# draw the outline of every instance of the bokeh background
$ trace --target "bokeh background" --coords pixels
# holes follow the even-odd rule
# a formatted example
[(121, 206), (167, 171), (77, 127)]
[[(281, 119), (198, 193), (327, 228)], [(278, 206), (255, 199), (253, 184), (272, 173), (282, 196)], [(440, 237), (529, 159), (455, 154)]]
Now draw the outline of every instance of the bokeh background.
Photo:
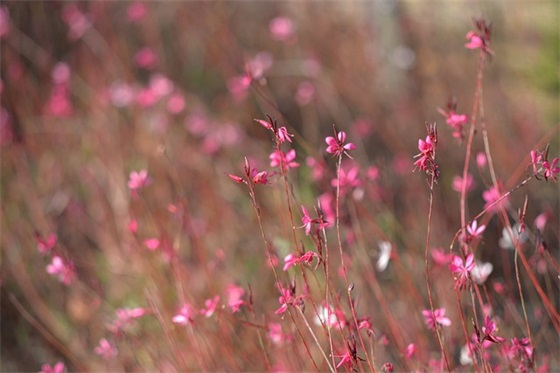
[[(371, 316), (376, 334), (388, 333), (391, 344), (376, 351), (380, 362), (395, 360), (407, 342), (419, 343), (419, 369), (427, 369), (428, 360), (439, 350), (423, 324), (420, 310), (426, 308), (423, 259), (429, 193), (424, 175), (412, 172), (418, 138), (425, 137), (425, 122), (438, 121), (440, 140), (438, 151), (441, 175), (435, 196), (432, 247), (448, 247), (460, 225), (459, 194), (452, 189), (452, 178), (462, 172), (466, 146), (454, 138), (437, 108), (445, 108), (449, 97), (456, 97), (459, 112), (471, 115), (476, 82), (477, 52), (464, 48), (465, 34), (473, 28), (473, 18), (482, 16), (493, 23), (492, 57), (484, 70), (484, 110), (494, 165), (506, 192), (530, 174), (528, 153), (549, 143), (551, 157), (559, 155), (559, 2), (550, 1), (195, 2), (138, 2), (2, 1), (0, 17), (1, 77), (1, 347), (3, 371), (38, 371), (43, 363), (62, 361), (72, 370), (267, 370), (256, 333), (230, 315), (197, 323), (191, 335), (161, 326), (172, 317), (183, 300), (197, 305), (235, 283), (251, 291), (255, 306), (252, 322), (272, 320), (279, 301), (254, 212), (244, 186), (233, 183), (226, 173), (241, 175), (245, 156), (259, 169), (270, 169), (267, 156), (274, 150), (269, 133), (253, 121), (269, 114), (295, 134), (293, 145), (300, 167), (289, 172), (295, 219), (299, 223), (299, 205), (313, 206), (321, 194), (331, 191), (336, 164), (325, 151), (324, 137), (331, 134), (333, 123), (357, 145), (353, 162), (361, 168), (361, 185), (344, 198), (349, 210), (343, 217), (345, 247), (352, 259), (351, 276), (360, 294), (359, 312)], [(513, 252), (498, 247), (503, 226), (497, 217), (486, 216), (488, 227), (476, 257), (495, 265), (488, 283), (501, 282), (510, 292), (491, 295), (501, 307), (500, 331), (509, 339), (524, 334), (513, 268)], [(559, 184), (533, 181), (509, 197), (511, 219), (528, 195), (527, 223), (547, 210), (551, 214), (543, 237), (553, 258), (558, 258)], [(278, 177), (258, 191), (264, 229), (281, 259), (293, 249), (283, 186)], [(106, 363), (93, 352), (118, 307), (148, 307), (161, 313), (147, 317), (119, 344), (119, 358)], [(552, 371), (558, 370), (558, 336), (549, 323), (537, 317), (544, 309), (526, 276), (522, 276), (539, 356), (548, 356)], [(37, 252), (37, 237), (58, 236), (56, 250), (73, 261), (78, 279), (67, 287), (44, 271), (50, 260)], [(451, 274), (446, 268), (435, 268), (432, 277), (438, 301), (457, 317)], [(489, 176), (472, 168), (476, 183), (468, 200), (470, 217), (482, 210)], [(271, 353), (288, 370), (312, 369), (294, 345)], [(399, 260), (372, 278), (380, 239), (392, 242)], [(135, 198), (127, 186), (130, 171), (146, 169), (153, 182)], [(547, 268), (537, 276), (558, 310), (558, 276)], [(459, 324), (450, 333), (452, 365), (460, 370), (459, 351), (464, 341)], [(142, 241), (157, 236), (163, 247), (157, 254), (146, 249)], [(472, 148), (475, 153), (485, 150), (478, 131)], [(131, 220), (139, 222), (136, 235), (128, 229)], [(313, 173), (320, 165), (326, 168), (322, 178)], [(387, 305), (378, 306), (379, 288)], [(278, 16), (292, 24), (272, 24)], [(364, 176), (372, 166), (376, 177)], [(248, 67), (253, 75), (249, 85), (246, 74)], [(536, 251), (527, 244), (528, 258)]]

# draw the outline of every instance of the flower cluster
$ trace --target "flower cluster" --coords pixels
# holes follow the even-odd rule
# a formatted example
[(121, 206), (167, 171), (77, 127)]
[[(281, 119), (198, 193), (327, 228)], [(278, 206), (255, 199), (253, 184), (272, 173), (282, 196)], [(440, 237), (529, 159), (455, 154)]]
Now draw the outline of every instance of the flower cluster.
[(336, 157), (340, 156), (344, 154), (348, 155), (347, 151), (353, 150), (357, 147), (353, 143), (349, 143), (345, 144), (346, 138), (346, 133), (343, 131), (337, 132), (334, 128), (334, 136), (327, 136), (324, 141), (328, 144), (326, 151)]
[(560, 174), (560, 167), (558, 167), (559, 158), (555, 157), (551, 162), (547, 159), (548, 157), (548, 147), (542, 152), (536, 151), (534, 150), (530, 152), (531, 159), (534, 176), (538, 179), (542, 177), (547, 181), (550, 179), (557, 181), (557, 175)]
[(439, 174), (439, 168), (435, 161), (435, 153), (437, 142), (437, 136), (436, 123), (431, 124), (427, 125), (428, 132), (428, 136), (424, 140), (420, 139), (418, 141), (418, 148), (421, 152), (413, 157), (418, 158), (414, 163), (415, 168), (419, 169), (425, 172), (426, 174), (434, 176), (435, 181), (437, 181)]

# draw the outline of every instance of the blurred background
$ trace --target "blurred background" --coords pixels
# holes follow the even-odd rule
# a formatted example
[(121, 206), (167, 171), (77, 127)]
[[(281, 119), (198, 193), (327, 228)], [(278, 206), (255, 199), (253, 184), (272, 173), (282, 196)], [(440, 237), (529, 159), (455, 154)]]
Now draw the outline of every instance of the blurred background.
[[(300, 204), (312, 211), (319, 197), (332, 196), (336, 162), (325, 152), (324, 136), (332, 135), (333, 122), (357, 147), (347, 165), (360, 167), (359, 181), (343, 199), (342, 224), (352, 279), (360, 296), (359, 312), (372, 318), (375, 335), (387, 334), (390, 344), (375, 351), (380, 363), (393, 360), (402, 369), (428, 369), (428, 361), (438, 354), (437, 342), (424, 327), (421, 312), (426, 306), (423, 259), (428, 207), (426, 176), (412, 172), (418, 139), (426, 136), (425, 122), (438, 121), (440, 180), (435, 193), (432, 246), (447, 249), (460, 226), (459, 195), (453, 188), (453, 177), (462, 174), (466, 145), (454, 136), (437, 108), (447, 110), (447, 102), (455, 96), (459, 113), (472, 114), (479, 52), (464, 48), (466, 32), (474, 29), (473, 18), (482, 17), (494, 24), (491, 45), (494, 55), (484, 68), (483, 107), (494, 164), (505, 193), (531, 174), (529, 152), (550, 145), (550, 159), (559, 154), (559, 43), (560, 5), (557, 1), (517, 2), (439, 1), (305, 2), (141, 2), (3, 1), (0, 6), (1, 100), (1, 345), (2, 371), (39, 371), (42, 364), (64, 361), (69, 370), (160, 371), (205, 370), (268, 370), (256, 332), (224, 309), (216, 319), (200, 320), (188, 334), (165, 326), (185, 301), (202, 308), (205, 299), (224, 294), (230, 284), (243, 287), (255, 306), (242, 320), (260, 325), (273, 320), (278, 298), (256, 216), (244, 185), (235, 184), (226, 174), (242, 175), (245, 156), (258, 170), (269, 169), (269, 154), (275, 149), (269, 133), (253, 120), (270, 115), (292, 133), (299, 167), (289, 171), (295, 225), (300, 224)], [(483, 218), (487, 228), (476, 257), (494, 264), (488, 283), (505, 338), (521, 337), (524, 327), (513, 270), (513, 252), (499, 247), (504, 221), (489, 214)], [(533, 180), (509, 197), (508, 213), (513, 222), (527, 195), (527, 225), (545, 212), (548, 222), (542, 237), (552, 258), (558, 258), (559, 192), (557, 183)], [(278, 174), (257, 191), (265, 232), (280, 260), (294, 249), (282, 180)], [(558, 370), (558, 336), (544, 314), (542, 303), (524, 272), (522, 279), (539, 357), (550, 359), (550, 371)], [(119, 348), (119, 357), (103, 361), (93, 350), (107, 334), (117, 308), (142, 307), (152, 310), (126, 336), (113, 339)], [(37, 249), (53, 234), (57, 236), (53, 251), (73, 262), (76, 276), (70, 286), (61, 283), (44, 270), (51, 260)], [(451, 317), (458, 315), (451, 275), (445, 266), (432, 271), (435, 296)], [(524, 244), (539, 281), (558, 310), (558, 278), (553, 267), (537, 268), (534, 239)], [(271, 366), (289, 370), (313, 370), (294, 345), (270, 350)], [(491, 184), (487, 170), (477, 168), (473, 158), (470, 171), (475, 179), (468, 201), (468, 214), (471, 218), (484, 208), (482, 194)], [(449, 353), (455, 369), (462, 369), (459, 357), (464, 338), (458, 323), (449, 334)], [(372, 277), (379, 254), (378, 241), (392, 242), (394, 263)], [(410, 341), (419, 344), (418, 365), (399, 365), (400, 352)], [(140, 191), (129, 190), (129, 172), (146, 169), (151, 183)], [(480, 130), (476, 133), (472, 153), (485, 151)], [(156, 238), (160, 249), (146, 249), (145, 240)], [(298, 230), (298, 237), (310, 249), (314, 244)], [(503, 284), (505, 293), (492, 291), (492, 283)], [(327, 230), (334, 253), (335, 231)], [(386, 307), (378, 307), (379, 296), (386, 300)], [(281, 321), (290, 331), (290, 320)]]

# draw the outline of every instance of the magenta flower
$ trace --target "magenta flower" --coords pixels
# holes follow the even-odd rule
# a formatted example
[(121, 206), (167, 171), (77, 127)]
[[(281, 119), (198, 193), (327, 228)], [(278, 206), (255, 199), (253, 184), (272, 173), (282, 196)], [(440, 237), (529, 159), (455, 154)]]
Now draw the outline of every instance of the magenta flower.
[(550, 179), (556, 181), (556, 175), (560, 173), (560, 167), (557, 167), (557, 166), (559, 159), (558, 157), (554, 158), (551, 164), (548, 160), (545, 160), (542, 164), (542, 166), (544, 170), (544, 175), (543, 173), (544, 178), (548, 181)]
[(459, 114), (456, 112), (457, 104), (457, 100), (455, 98), (448, 100), (447, 107), (447, 112), (442, 109), (438, 109), (438, 112), (443, 115), (446, 119), (446, 123), (450, 126), (453, 131), (453, 137), (463, 139), (463, 127), (467, 124), (468, 120), (468, 116), (464, 114)]
[(147, 186), (151, 183), (151, 181), (148, 176), (147, 170), (144, 169), (137, 172), (133, 170), (130, 174), (128, 184), (128, 188), (133, 191), (136, 191), (143, 188)]
[(228, 298), (228, 305), (231, 309), (232, 313), (235, 313), (239, 311), (242, 305), (247, 303), (241, 299), (244, 294), (244, 289), (236, 285), (230, 284), (226, 290)]
[(483, 48), (484, 44), (484, 42), (482, 38), (474, 32), (473, 31), (469, 31), (466, 36), (466, 39), (469, 41), (465, 45), (466, 48), (471, 49), (476, 49)]
[[(464, 182), (462, 177), (457, 175), (456, 177), (455, 175), (452, 181), (452, 186), (453, 190), (460, 193), (462, 192), (463, 184)], [(473, 189), (474, 185), (474, 180), (472, 175), (471, 174), (467, 174), (466, 183), (466, 189), (467, 191), (471, 191)]]
[(446, 265), (451, 262), (453, 255), (440, 248), (436, 248), (432, 250), (431, 255), (435, 263), (441, 266)]
[(291, 143), (292, 141), (291, 137), (293, 137), (293, 135), (288, 133), (288, 131), (286, 127), (279, 127), (278, 130), (277, 135), (280, 143), (285, 143), (283, 142), (287, 141)]
[(66, 368), (64, 363), (62, 362), (57, 362), (57, 363), (52, 366), (52, 367), (48, 364), (43, 364), (39, 373), (64, 373), (64, 372)]
[(58, 238), (56, 234), (52, 233), (45, 239), (42, 238), (40, 234), (36, 231), (35, 238), (35, 239), (37, 243), (37, 247), (38, 251), (42, 254), (45, 254), (51, 251), (52, 248), (56, 245)]
[(479, 19), (474, 22), (478, 31), (469, 31), (466, 36), (466, 38), (468, 41), (465, 45), (466, 48), (471, 49), (480, 49), (488, 55), (492, 55), (493, 51), (489, 47), (492, 32), (492, 28), (491, 24), (487, 24), (485, 20)]
[(160, 240), (156, 238), (150, 238), (145, 240), (144, 239), (144, 244), (149, 250), (153, 251), (158, 249), (160, 245)]
[(255, 169), (254, 169), (251, 171), (252, 175), (252, 182), (255, 184), (261, 184), (266, 185), (268, 182), (268, 175), (267, 171), (263, 171), (259, 172)]
[(345, 144), (346, 138), (346, 134), (343, 130), (337, 133), (335, 129), (335, 137), (329, 136), (325, 137), (325, 141), (328, 145), (326, 151), (334, 156), (340, 156), (343, 154), (347, 154), (347, 151), (356, 149), (356, 147), (353, 143), (349, 143)]
[(431, 330), (435, 330), (436, 325), (439, 326), (451, 326), (451, 320), (445, 316), (445, 308), (434, 309), (433, 315), (431, 310), (423, 310), (422, 313), (425, 319), (426, 324)]
[(96, 354), (101, 356), (104, 360), (108, 360), (114, 357), (118, 354), (118, 352), (117, 348), (110, 343), (107, 339), (103, 338), (99, 341), (99, 345), (93, 350)]
[(284, 42), (290, 40), (294, 35), (294, 26), (292, 20), (287, 17), (282, 16), (274, 18), (270, 21), (269, 25), (269, 29), (271, 34), (273, 38), (279, 41), (283, 41)]
[(212, 298), (205, 300), (205, 304), (203, 308), (199, 312), (207, 318), (211, 317), (214, 313), (218, 304), (220, 297), (217, 295)]
[(284, 263), (283, 271), (286, 271), (290, 268), (295, 265), (299, 262), (299, 259), (297, 255), (290, 253), (284, 259)]
[(472, 224), (467, 226), (467, 231), (469, 235), (470, 235), (469, 240), (475, 238), (480, 238), (486, 227), (485, 225), (478, 226), (477, 220), (473, 220)]
[(195, 311), (191, 305), (185, 303), (177, 314), (172, 318), (172, 322), (181, 325), (185, 326), (189, 324), (193, 324), (194, 322), (193, 316), (196, 311)]
[(421, 152), (413, 157), (418, 158), (414, 163), (415, 168), (417, 168), (429, 174), (433, 173), (437, 173), (437, 166), (434, 159), (435, 155), (435, 150), (432, 138), (432, 136), (428, 135), (425, 140), (419, 139), (418, 142), (418, 148)]
[(295, 168), (299, 167), (299, 163), (295, 162), (296, 152), (293, 148), (286, 153), (280, 150), (276, 150), (269, 156), (270, 162), (270, 167), (276, 167), (282, 165), (284, 171), (285, 171), (291, 168)]
[(474, 256), (471, 252), (467, 257), (464, 265), (462, 260), (459, 256), (454, 256), (451, 262), (448, 267), (455, 276), (456, 283), (456, 287), (461, 290), (466, 288), (469, 281), (469, 275), (471, 271), (475, 268)]
[(60, 256), (54, 256), (51, 263), (46, 268), (47, 273), (53, 275), (58, 276), (59, 279), (63, 284), (68, 285), (71, 283), (75, 276), (75, 271), (74, 266), (72, 262), (63, 260)]
[(415, 353), (416, 351), (416, 347), (414, 343), (410, 343), (407, 347), (405, 351), (405, 356), (407, 359), (411, 359)]
[(484, 326), (482, 327), (482, 331), (484, 334), (483, 340), (487, 340), (492, 342), (495, 343), (501, 343), (505, 341), (505, 339), (496, 335), (498, 331), (498, 329), (495, 322), (492, 321), (488, 315), (486, 315), (484, 321)]
[(306, 236), (307, 234), (308, 236), (312, 228), (313, 224), (317, 225), (315, 228), (314, 232), (320, 231), (321, 230), (327, 226), (328, 226), (328, 224), (324, 219), (320, 217), (315, 219), (311, 219), (306, 208), (302, 205), (301, 207), (303, 215), (301, 220), (303, 225), (299, 228), (305, 227)]

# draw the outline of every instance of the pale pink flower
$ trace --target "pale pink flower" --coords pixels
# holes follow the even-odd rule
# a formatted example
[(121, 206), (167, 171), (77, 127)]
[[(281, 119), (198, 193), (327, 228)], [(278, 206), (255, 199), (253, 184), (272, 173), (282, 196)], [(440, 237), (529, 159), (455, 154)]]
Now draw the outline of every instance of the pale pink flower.
[(57, 362), (57, 363), (52, 366), (52, 367), (48, 364), (43, 364), (39, 373), (63, 373), (66, 369), (65, 364), (62, 362)]
[(138, 22), (145, 18), (148, 12), (147, 6), (143, 2), (137, 1), (134, 2), (128, 6), (126, 14), (127, 15), (127, 19), (131, 22)]
[(248, 91), (251, 85), (252, 77), (246, 73), (241, 75), (235, 76), (227, 80), (227, 87), (234, 101), (238, 103), (242, 101), (247, 97)]
[(156, 94), (149, 88), (141, 88), (137, 93), (135, 97), (135, 100), (138, 105), (143, 108), (148, 108), (154, 105), (158, 102), (158, 98)]
[(110, 101), (114, 106), (119, 108), (126, 107), (134, 101), (136, 93), (134, 87), (124, 82), (118, 81), (114, 81), (110, 86), (107, 93)]
[(259, 52), (250, 60), (246, 64), (246, 69), (250, 77), (254, 80), (259, 80), (263, 77), (265, 73), (272, 65), (274, 60), (272, 54), (265, 52)]
[(502, 195), (499, 189), (493, 186), (487, 190), (483, 192), (483, 198), (486, 202), (484, 206), (485, 209), (490, 208), (491, 211), (494, 211), (498, 209), (508, 203), (509, 198), (507, 197), (501, 199)]
[(423, 310), (422, 313), (425, 319), (426, 324), (431, 330), (435, 330), (436, 325), (439, 326), (451, 326), (451, 320), (445, 316), (445, 308), (438, 308), (440, 309), (435, 309), (433, 314), (431, 310)]
[(476, 238), (480, 238), (486, 227), (487, 226), (483, 225), (478, 226), (477, 220), (473, 220), (471, 224), (472, 225), (467, 225), (466, 229), (469, 235), (470, 235), (470, 239)]
[(486, 315), (484, 320), (484, 324), (482, 327), (482, 331), (484, 335), (483, 339), (495, 343), (501, 343), (505, 341), (505, 339), (495, 334), (498, 332), (498, 329), (495, 322), (492, 321), (490, 317)]
[(199, 312), (207, 318), (211, 317), (214, 313), (217, 307), (220, 297), (217, 295), (212, 298), (206, 299), (204, 305), (204, 309), (203, 307)]
[(293, 23), (291, 19), (287, 17), (280, 16), (275, 18), (270, 21), (269, 25), (269, 29), (271, 34), (273, 38), (279, 41), (286, 41), (290, 39), (294, 36), (294, 27)]
[(304, 106), (308, 104), (312, 101), (315, 96), (316, 92), (315, 86), (310, 81), (304, 81), (299, 84), (295, 95), (295, 99), (296, 103), (300, 106)]
[(63, 284), (68, 285), (71, 283), (75, 276), (75, 271), (74, 266), (72, 262), (63, 260), (60, 256), (54, 256), (51, 263), (46, 268), (47, 273), (58, 277)]
[(462, 259), (458, 256), (454, 256), (451, 263), (448, 266), (450, 270), (455, 276), (456, 283), (456, 287), (461, 290), (466, 288), (469, 282), (469, 276), (470, 272), (474, 269), (476, 265), (474, 261), (474, 256), (471, 252), (467, 257), (464, 264)]
[(339, 156), (343, 154), (347, 154), (347, 150), (348, 151), (356, 149), (356, 147), (353, 143), (349, 143), (345, 144), (346, 138), (346, 134), (343, 130), (337, 133), (335, 129), (335, 137), (331, 136), (327, 136), (324, 141), (328, 144), (326, 151), (334, 156)]
[(278, 131), (277, 135), (280, 143), (285, 143), (283, 142), (287, 141), (291, 143), (292, 141), (291, 137), (293, 137), (293, 135), (288, 133), (286, 127), (280, 127), (279, 129), (278, 127)]
[(147, 170), (143, 169), (139, 171), (132, 171), (130, 174), (128, 184), (128, 188), (132, 190), (132, 191), (136, 191), (145, 187), (149, 185), (151, 182), (150, 177), (149, 179)]
[(231, 309), (233, 314), (239, 311), (242, 305), (247, 303), (241, 299), (244, 294), (244, 289), (236, 285), (230, 284), (226, 290), (228, 298), (228, 305)]
[(158, 249), (160, 245), (160, 240), (157, 238), (150, 238), (145, 240), (144, 239), (144, 244), (149, 250), (153, 251)]
[(81, 38), (85, 33), (91, 26), (91, 21), (88, 16), (81, 12), (76, 4), (72, 3), (65, 5), (61, 15), (63, 20), (66, 24), (69, 29), (68, 34), (68, 40), (74, 41)]
[(127, 308), (120, 308), (115, 311), (116, 315), (116, 319), (111, 326), (111, 329), (115, 332), (121, 331), (133, 325), (134, 320), (139, 318), (143, 316), (147, 313), (146, 309), (138, 307), (133, 309)]
[(69, 89), (67, 85), (61, 84), (57, 84), (52, 87), (50, 96), (45, 106), (45, 110), (46, 114), (52, 115), (58, 117), (70, 117), (73, 113), (73, 107), (70, 98), (70, 93)]
[(359, 178), (359, 166), (355, 165), (350, 167), (341, 167), (337, 177), (331, 180), (331, 186), (335, 188), (339, 185), (341, 195), (345, 195), (353, 189), (361, 185), (361, 181)]
[(51, 78), (54, 84), (66, 84), (69, 82), (71, 74), (71, 70), (68, 64), (64, 62), (58, 62), (54, 67), (51, 73)]
[(158, 58), (155, 52), (151, 48), (147, 47), (143, 47), (135, 53), (134, 60), (135, 64), (139, 67), (147, 70), (151, 70), (155, 68), (158, 62)]
[(484, 46), (484, 42), (482, 38), (474, 32), (473, 31), (469, 31), (466, 36), (466, 39), (469, 41), (465, 45), (466, 48), (471, 49), (476, 49), (481, 48)]
[(281, 165), (285, 171), (291, 168), (295, 168), (299, 167), (299, 163), (295, 162), (296, 152), (293, 148), (286, 153), (282, 151), (277, 149), (272, 152), (269, 157), (270, 161), (270, 167), (277, 167)]
[[(456, 177), (455, 175), (452, 181), (452, 188), (457, 192), (462, 192), (463, 184), (463, 179), (461, 176), (457, 175)], [(471, 174), (467, 174), (466, 183), (466, 191), (471, 191), (474, 187), (474, 180), (472, 175)]]
[(486, 167), (487, 163), (487, 158), (485, 153), (483, 152), (479, 152), (476, 156), (476, 161), (477, 165), (479, 168), (483, 168)]
[(194, 321), (193, 317), (195, 312), (196, 312), (190, 304), (185, 303), (181, 308), (178, 313), (174, 316), (173, 315), (172, 321), (173, 323), (185, 326), (189, 324), (193, 324), (195, 322)]
[(174, 114), (178, 114), (183, 111), (186, 105), (186, 102), (184, 97), (183, 94), (177, 92), (170, 96), (167, 103), (167, 109), (170, 113)]
[(442, 266), (449, 264), (454, 256), (443, 249), (439, 248), (436, 248), (431, 251), (432, 260), (433, 259), (435, 263), (441, 266)]
[(35, 239), (37, 243), (37, 247), (38, 251), (42, 254), (46, 254), (50, 252), (52, 248), (56, 245), (58, 238), (56, 234), (52, 233), (45, 239), (44, 240), (38, 232), (35, 235)]
[(291, 335), (282, 332), (282, 328), (281, 324), (277, 323), (269, 323), (268, 326), (268, 336), (272, 343), (279, 345), (281, 345), (292, 340)]
[(431, 136), (428, 135), (425, 140), (419, 139), (418, 142), (418, 148), (421, 152), (413, 157), (418, 158), (414, 163), (415, 168), (418, 168), (423, 171), (427, 172), (431, 172), (435, 168), (434, 153), (434, 147)]
[(131, 219), (128, 224), (128, 229), (132, 234), (136, 234), (138, 230), (138, 223), (136, 219)]
[(411, 359), (414, 355), (416, 351), (416, 346), (414, 343), (410, 343), (407, 347), (405, 351), (405, 356), (407, 359)]
[(107, 339), (103, 338), (99, 341), (99, 345), (93, 350), (96, 354), (101, 356), (104, 360), (109, 360), (114, 357), (117, 356), (118, 352), (117, 348), (110, 343)]

